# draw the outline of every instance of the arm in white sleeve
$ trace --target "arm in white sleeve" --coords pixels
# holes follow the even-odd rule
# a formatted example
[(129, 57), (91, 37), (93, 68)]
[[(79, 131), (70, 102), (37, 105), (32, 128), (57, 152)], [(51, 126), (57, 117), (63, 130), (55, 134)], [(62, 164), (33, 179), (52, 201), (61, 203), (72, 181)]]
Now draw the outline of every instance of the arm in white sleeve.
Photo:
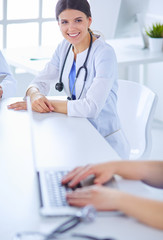
[(0, 84), (3, 90), (3, 93), (2, 98), (15, 97), (16, 95), (16, 91), (17, 83), (14, 77), (13, 77), (9, 67), (6, 61), (1, 52), (0, 50), (0, 74), (5, 74), (6, 76)]

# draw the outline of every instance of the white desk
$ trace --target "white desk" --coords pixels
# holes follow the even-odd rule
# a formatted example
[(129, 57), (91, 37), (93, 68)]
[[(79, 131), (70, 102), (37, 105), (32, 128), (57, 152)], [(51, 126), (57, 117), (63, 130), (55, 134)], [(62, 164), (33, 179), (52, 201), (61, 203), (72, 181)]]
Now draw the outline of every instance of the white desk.
[[(31, 149), (30, 128), (27, 111), (17, 111), (7, 109), (8, 104), (15, 101), (15, 99), (0, 100), (0, 190), (1, 194), (0, 201), (0, 211), (1, 215), (0, 222), (0, 239), (5, 240), (11, 240), (15, 232), (27, 230), (49, 232), (59, 224), (65, 220), (65, 218), (44, 218), (39, 215), (39, 201), (36, 181), (33, 169), (32, 153)], [(69, 165), (74, 166), (89, 163), (94, 163), (119, 158), (108, 144), (91, 125), (86, 119), (75, 118), (71, 118), (61, 114), (52, 113), (44, 114), (34, 113), (34, 129), (36, 145), (36, 153), (40, 165), (56, 166)], [(86, 224), (82, 224), (73, 230), (73, 232), (82, 232), (99, 236), (111, 236), (118, 240), (136, 240), (141, 239), (146, 240), (151, 240), (155, 239), (159, 240), (163, 240), (163, 231), (156, 230), (139, 223), (133, 219), (121, 216), (110, 216), (108, 217), (97, 217), (94, 223)], [(141, 192), (142, 190), (138, 183), (137, 187)], [(132, 185), (132, 192), (136, 186)], [(65, 237), (66, 240), (73, 238)]]
[(148, 48), (144, 48), (144, 46), (143, 41), (141, 37), (137, 37), (133, 38), (127, 38), (117, 39), (113, 39), (106, 41), (114, 48), (117, 58), (118, 64), (121, 66), (126, 66), (138, 64), (146, 64), (150, 63), (159, 62), (163, 61), (163, 52), (151, 52)]
[[(133, 38), (111, 39), (106, 41), (114, 48), (117, 58), (118, 65), (120, 69), (125, 67), (128, 68), (128, 79), (135, 81), (141, 81), (140, 78), (144, 78), (145, 74), (144, 68), (140, 67), (143, 63), (143, 67), (146, 64), (163, 61), (163, 52), (157, 53), (150, 52), (150, 49), (143, 49), (144, 44), (141, 37), (137, 37)], [(15, 67), (19, 67), (32, 74), (37, 75), (40, 70), (42, 70), (54, 52), (55, 46), (51, 47), (26, 48), (7, 49), (2, 51), (6, 58), (9, 64)], [(39, 59), (37, 60), (30, 60), (30, 58)]]
[(152, 63), (161, 62), (163, 61), (163, 52), (151, 52), (148, 48), (144, 48), (144, 44), (142, 38), (140, 37), (136, 37), (134, 38), (113, 39), (107, 41), (114, 49), (116, 54), (118, 63), (119, 71), (120, 75), (127, 71), (128, 79), (129, 80), (139, 82), (145, 84), (146, 84), (147, 80), (147, 75), (148, 67), (147, 69), (148, 64)]

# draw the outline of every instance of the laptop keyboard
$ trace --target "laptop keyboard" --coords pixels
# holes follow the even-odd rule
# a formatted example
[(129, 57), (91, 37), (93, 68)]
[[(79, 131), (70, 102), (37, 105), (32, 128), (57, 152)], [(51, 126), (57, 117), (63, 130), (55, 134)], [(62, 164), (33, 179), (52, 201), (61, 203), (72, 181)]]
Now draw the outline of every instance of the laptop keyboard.
[(46, 171), (45, 174), (46, 181), (49, 198), (49, 203), (51, 207), (56, 207), (67, 206), (68, 204), (65, 197), (67, 191), (72, 191), (72, 190), (61, 184), (61, 181), (62, 177), (68, 173), (68, 171)]

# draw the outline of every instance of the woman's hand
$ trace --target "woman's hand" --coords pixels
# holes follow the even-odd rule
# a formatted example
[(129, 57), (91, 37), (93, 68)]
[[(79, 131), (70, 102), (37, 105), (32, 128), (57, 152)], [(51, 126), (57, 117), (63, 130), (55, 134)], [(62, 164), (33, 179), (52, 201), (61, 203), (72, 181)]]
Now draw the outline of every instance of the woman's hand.
[[(39, 93), (34, 93), (30, 95), (32, 110), (37, 111), (35, 112), (45, 113), (54, 111), (54, 109), (50, 101), (43, 95)], [(26, 101), (20, 101), (22, 102), (17, 102), (9, 105), (8, 108), (8, 109), (21, 110), (27, 110), (27, 105)]]
[(51, 103), (45, 96), (38, 92), (36, 92), (30, 95), (30, 96), (32, 108), (32, 110), (37, 111), (35, 112), (45, 113), (54, 111), (54, 108)]
[(83, 167), (78, 167), (73, 170), (65, 176), (64, 176), (62, 180), (62, 184), (68, 184), (69, 187), (73, 187), (77, 185), (80, 181), (86, 178), (90, 175), (95, 175), (94, 184), (102, 184), (110, 180), (113, 175), (115, 171), (115, 163), (113, 162), (108, 162), (106, 163), (99, 164), (93, 165), (87, 165)]
[(8, 109), (21, 110), (27, 110), (27, 105), (26, 101), (20, 101), (22, 102), (18, 102), (8, 105)]
[(75, 191), (67, 193), (67, 200), (70, 205), (76, 206), (80, 207), (88, 205), (92, 205), (98, 210), (106, 211), (107, 210), (117, 210), (117, 200), (118, 200), (121, 193), (121, 192), (117, 190), (104, 187), (105, 186), (93, 185), (95, 186), (83, 187), (85, 188), (76, 189)]

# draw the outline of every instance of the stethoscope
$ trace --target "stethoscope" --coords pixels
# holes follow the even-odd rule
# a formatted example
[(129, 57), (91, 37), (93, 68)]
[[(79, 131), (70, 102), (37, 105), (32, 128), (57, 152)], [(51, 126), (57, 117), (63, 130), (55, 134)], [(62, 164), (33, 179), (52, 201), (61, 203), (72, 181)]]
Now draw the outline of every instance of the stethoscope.
[[(79, 100), (83, 92), (85, 85), (87, 77), (88, 72), (86, 64), (87, 64), (87, 62), (90, 52), (92, 46), (93, 38), (91, 33), (89, 31), (90, 35), (90, 43), (86, 58), (84, 63), (78, 70), (72, 90), (70, 93), (71, 97), (66, 98), (69, 100), (72, 100), (72, 96), (76, 82), (81, 70), (84, 69), (85, 71), (85, 73), (83, 85), (81, 92), (78, 98)], [(59, 81), (60, 82), (56, 83), (55, 88), (57, 90), (60, 92), (63, 90), (64, 86), (63, 82), (62, 81), (62, 77), (65, 66), (66, 61), (70, 50), (72, 45), (71, 43), (67, 51), (64, 61), (61, 72), (60, 76)]]
[[(54, 239), (58, 239), (59, 236), (75, 227), (82, 222), (89, 223), (93, 222), (96, 216), (96, 211), (94, 207), (90, 205), (88, 205), (83, 208), (75, 213), (75, 215), (71, 217), (63, 223), (49, 233), (47, 234), (40, 232), (30, 231), (20, 232), (15, 234), (14, 240), (29, 239), (37, 239), (47, 240)], [(81, 234), (77, 235), (79, 236), (73, 235), (75, 238), (76, 240), (76, 237), (80, 237), (83, 238), (83, 235), (79, 235)], [(96, 240), (96, 238), (92, 237), (89, 239), (94, 239)]]

